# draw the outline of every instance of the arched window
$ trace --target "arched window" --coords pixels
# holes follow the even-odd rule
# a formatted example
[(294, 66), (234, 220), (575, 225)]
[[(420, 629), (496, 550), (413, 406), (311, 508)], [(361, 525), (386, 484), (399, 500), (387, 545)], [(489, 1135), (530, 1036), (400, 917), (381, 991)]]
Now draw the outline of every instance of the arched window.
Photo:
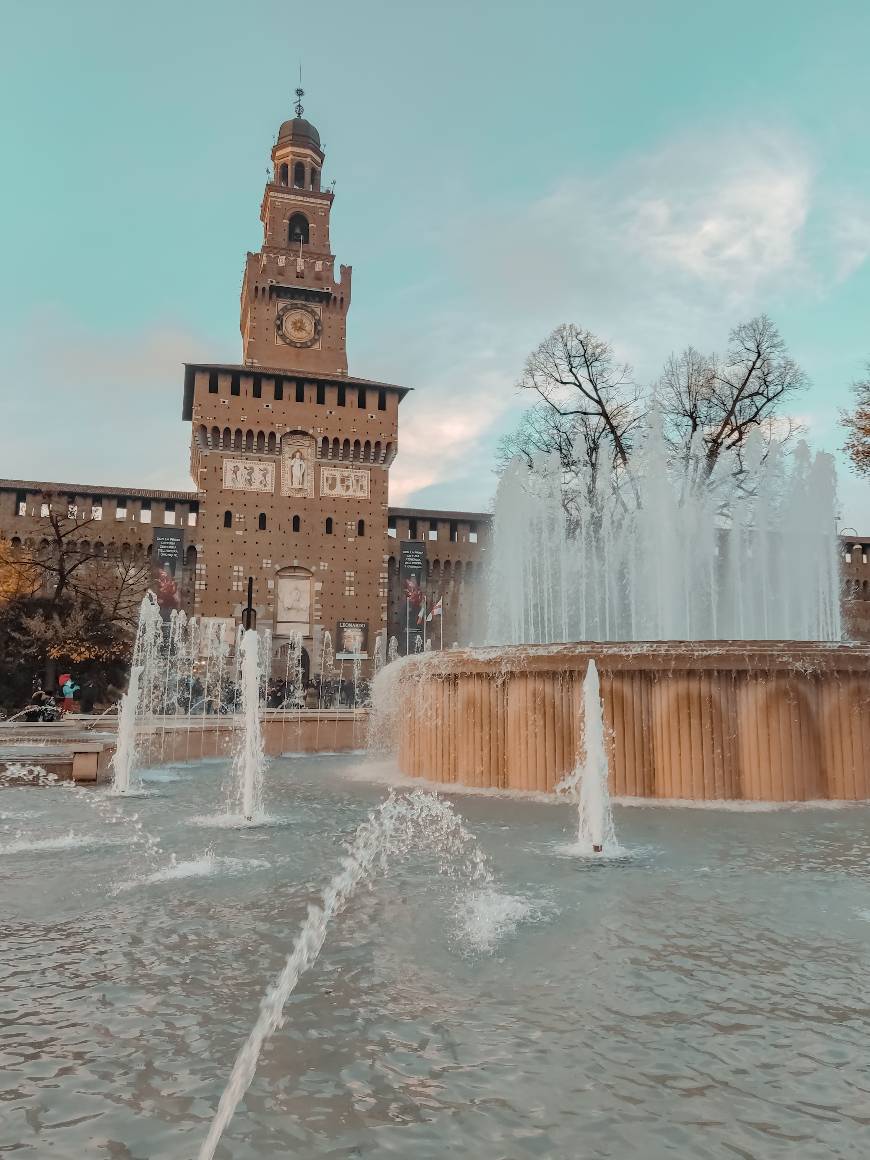
[(279, 184), (286, 186), (288, 183), (288, 167), (287, 163), (282, 163), (279, 168)]
[(357, 521), (357, 536), (361, 537), (365, 536), (365, 520), (361, 519)]
[(295, 187), (304, 188), (305, 182), (305, 169), (304, 165), (301, 161), (297, 161), (294, 166), (294, 170), (293, 183)]
[(333, 534), (333, 521), (332, 517), (328, 517), (325, 522), (325, 533), (329, 535)]
[(297, 515), (295, 515), (292, 520), (292, 528), (293, 532), (300, 532), (300, 517)]
[(266, 530), (266, 514), (261, 512), (258, 518), (258, 526), (259, 530)]
[(231, 528), (233, 520), (232, 513), (229, 509), (224, 514), (223, 524), (224, 528)]
[(309, 223), (306, 217), (300, 213), (296, 213), (290, 219), (288, 223), (288, 237), (290, 245), (297, 245), (301, 242), (308, 245), (309, 239)]

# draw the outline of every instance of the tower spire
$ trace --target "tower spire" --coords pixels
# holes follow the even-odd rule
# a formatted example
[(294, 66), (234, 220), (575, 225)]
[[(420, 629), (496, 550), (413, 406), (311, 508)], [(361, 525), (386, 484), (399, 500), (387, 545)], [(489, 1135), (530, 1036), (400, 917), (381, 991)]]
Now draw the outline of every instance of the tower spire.
[(295, 91), (296, 97), (296, 102), (294, 106), (294, 110), (297, 118), (301, 118), (303, 113), (302, 97), (304, 96), (304, 90), (302, 87), (302, 64), (300, 60), (299, 69), (299, 84)]

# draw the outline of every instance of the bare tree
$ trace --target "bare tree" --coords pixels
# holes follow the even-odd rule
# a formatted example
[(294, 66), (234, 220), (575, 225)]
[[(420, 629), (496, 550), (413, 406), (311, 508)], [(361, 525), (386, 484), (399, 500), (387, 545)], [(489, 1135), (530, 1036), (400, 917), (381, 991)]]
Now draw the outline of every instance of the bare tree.
[(601, 423), (612, 444), (615, 458), (623, 467), (627, 466), (630, 449), (630, 433), (642, 410), (641, 395), (633, 381), (631, 366), (618, 362), (610, 345), (590, 332), (571, 324), (563, 324), (555, 329), (528, 358), (519, 385), (521, 389), (533, 391), (560, 419), (581, 418), (592, 421), (591, 430)]
[(854, 411), (841, 413), (841, 422), (848, 434), (844, 449), (859, 475), (870, 476), (870, 361), (866, 366), (864, 377), (852, 384), (852, 391), (855, 397)]
[(564, 471), (572, 471), (574, 466), (574, 444), (576, 416), (564, 416), (546, 404), (538, 402), (523, 414), (516, 429), (502, 437), (497, 448), (497, 472), (501, 473), (514, 458), (519, 457), (531, 468), (537, 456), (556, 454)]
[(665, 433), (675, 453), (684, 456), (695, 437), (700, 435), (705, 449), (705, 471), (708, 476), (724, 452), (739, 452), (751, 432), (758, 431), (769, 441), (783, 443), (799, 430), (799, 425), (779, 411), (783, 403), (807, 386), (807, 377), (789, 354), (778, 329), (766, 315), (761, 315), (731, 330), (729, 350), (723, 360), (702, 354), (690, 346), (678, 356), (670, 357), (654, 390), (654, 395), (663, 413)]
[(765, 429), (784, 403), (808, 386), (807, 376), (789, 354), (780, 333), (768, 316), (761, 315), (731, 330), (729, 353), (717, 370), (713, 395), (712, 423), (705, 435), (707, 470), (711, 472), (722, 452), (739, 448), (752, 430)]
[[(573, 325), (561, 325), (529, 356), (518, 387), (533, 391), (539, 399), (523, 417), (515, 431), (500, 442), (497, 468), (502, 471), (512, 456), (521, 455), (530, 467), (537, 453), (557, 453), (563, 474), (563, 500), (568, 517), (574, 516), (578, 499), (592, 516), (610, 501), (622, 509), (643, 503), (634, 474), (629, 468), (634, 436), (652, 405), (661, 414), (663, 432), (673, 460), (685, 463), (700, 450), (700, 481), (707, 481), (723, 454), (734, 455), (737, 478), (743, 476), (743, 449), (750, 434), (757, 431), (768, 446), (784, 444), (801, 427), (782, 410), (784, 403), (807, 385), (806, 375), (789, 355), (778, 329), (764, 314), (732, 329), (725, 358), (705, 354), (692, 347), (668, 359), (661, 376), (647, 396), (636, 387), (630, 366), (617, 362), (610, 344)], [(612, 476), (612, 487), (601, 489), (605, 468)], [(870, 417), (870, 380), (868, 376), (867, 413)]]
[(79, 595), (99, 605), (105, 620), (121, 629), (133, 629), (137, 623), (140, 606), (150, 579), (150, 564), (146, 561), (137, 560), (131, 555), (115, 560), (99, 559), (99, 563), (90, 566), (86, 577), (76, 584)]
[(661, 376), (654, 387), (653, 398), (662, 416), (664, 434), (673, 452), (680, 458), (685, 458), (697, 434), (709, 431), (713, 425), (715, 406), (713, 401), (715, 392), (716, 364), (714, 357), (703, 354), (690, 346), (678, 355), (672, 354), (666, 362)]
[(496, 472), (501, 473), (512, 459), (519, 458), (525, 461), (527, 467), (532, 468), (537, 457), (543, 455), (557, 455), (562, 473), (563, 483), (562, 494), (566, 515), (576, 517), (576, 501), (582, 494), (589, 509), (594, 508), (603, 471), (619, 470), (621, 461), (611, 439), (609, 426), (601, 415), (563, 415), (547, 404), (537, 403), (523, 415), (516, 430), (503, 437), (498, 445)]

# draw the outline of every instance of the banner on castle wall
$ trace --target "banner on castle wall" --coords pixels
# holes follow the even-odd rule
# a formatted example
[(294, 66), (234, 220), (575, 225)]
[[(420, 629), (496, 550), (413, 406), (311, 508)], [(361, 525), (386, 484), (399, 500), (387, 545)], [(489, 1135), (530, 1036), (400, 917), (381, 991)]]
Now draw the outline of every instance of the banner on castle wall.
[(426, 564), (426, 542), (404, 541), (400, 545), (399, 574), (402, 608), (403, 641), (405, 654), (413, 652), (413, 641), (417, 631), (417, 618), (423, 601)]
[(151, 565), (151, 587), (155, 594), (162, 616), (167, 620), (172, 610), (181, 610), (181, 586), (183, 579), (184, 557), (184, 530), (179, 528), (163, 527), (153, 529)]
[(336, 639), (337, 643), (336, 660), (364, 660), (368, 658), (367, 644), (368, 632), (368, 621), (338, 621)]

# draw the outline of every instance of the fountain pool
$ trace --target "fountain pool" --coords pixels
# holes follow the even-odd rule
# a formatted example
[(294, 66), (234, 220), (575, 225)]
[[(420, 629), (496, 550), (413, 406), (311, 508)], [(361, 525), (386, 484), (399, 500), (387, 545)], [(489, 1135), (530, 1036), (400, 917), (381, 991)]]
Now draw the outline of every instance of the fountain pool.
[[(576, 834), (575, 804), (479, 793), (450, 799), (487, 857), (494, 881), (485, 887), (439, 875), (436, 855), (413, 852), (359, 891), (329, 927), (320, 956), (289, 997), (282, 1026), (264, 1046), (255, 1077), (215, 1153), (217, 1160), (332, 1157), (612, 1158), (853, 1156), (867, 1119), (865, 981), (870, 970), (870, 808), (676, 809), (660, 805), (614, 806), (624, 861), (601, 863), (563, 853)], [(281, 970), (307, 912), (340, 865), (344, 845), (387, 791), (361, 756), (323, 756), (272, 761), (263, 794), (268, 824), (205, 830), (193, 822), (220, 802), (228, 764), (216, 760), (141, 771), (146, 796), (118, 799), (102, 789), (14, 788), (0, 794), (0, 873), (5, 881), (0, 980), (1, 1150), (20, 1157), (191, 1160), (202, 1146), (237, 1053), (257, 1018), (263, 994)]]

